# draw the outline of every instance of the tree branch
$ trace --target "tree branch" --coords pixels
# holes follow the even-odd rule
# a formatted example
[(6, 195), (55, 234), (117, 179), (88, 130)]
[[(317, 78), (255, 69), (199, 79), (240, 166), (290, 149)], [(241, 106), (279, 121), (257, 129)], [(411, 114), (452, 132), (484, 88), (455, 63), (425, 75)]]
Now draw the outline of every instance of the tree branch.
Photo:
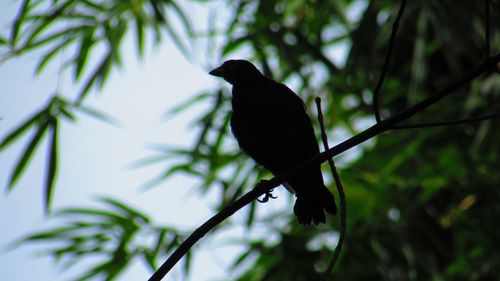
[[(331, 172), (334, 178), (338, 193), (339, 193), (340, 205), (340, 234), (338, 242), (333, 255), (325, 271), (323, 276), (322, 281), (326, 281), (330, 275), (334, 268), (340, 255), (346, 233), (347, 216), (346, 203), (344, 189), (332, 158), (331, 157), (328, 161)], [(326, 152), (329, 148), (328, 141), (324, 124), (322, 112), (321, 107), (321, 99), (317, 96), (315, 100), (316, 104), (318, 113), (318, 119), (320, 124), (321, 132), (321, 136), (323, 145)]]
[(405, 9), (407, 1), (406, 0), (402, 0), (398, 13), (392, 27), (392, 32), (390, 38), (389, 44), (386, 55), (384, 64), (374, 91), (373, 98), (373, 106), (375, 117), (377, 123), (381, 122), (380, 110), (379, 101), (380, 92), (385, 78), (392, 55), (393, 48), (395, 44), (396, 35), (399, 27), (399, 23), (401, 19)]
[(480, 75), (494, 68), (500, 61), (500, 53), (485, 60), (480, 64), (444, 88), (436, 92), (421, 102), (413, 106), (394, 116), (377, 123), (371, 127), (326, 151), (314, 156), (291, 169), (274, 177), (270, 180), (259, 183), (256, 187), (209, 219), (192, 233), (171, 255), (150, 278), (149, 281), (157, 281), (161, 280), (190, 248), (208, 232), (237, 211), (271, 189), (281, 184), (292, 175), (311, 165), (315, 164), (322, 163), (347, 150), (371, 138), (391, 129), (397, 124), (411, 117), (444, 98), (459, 88), (473, 80)]
[(488, 120), (492, 120), (500, 118), (500, 113), (494, 113), (496, 114), (491, 114), (483, 116), (468, 118), (459, 120), (451, 121), (436, 122), (428, 123), (411, 124), (405, 125), (398, 125), (393, 127), (393, 129), (408, 129), (425, 128), (429, 127), (448, 126), (460, 125), (468, 123), (483, 121)]

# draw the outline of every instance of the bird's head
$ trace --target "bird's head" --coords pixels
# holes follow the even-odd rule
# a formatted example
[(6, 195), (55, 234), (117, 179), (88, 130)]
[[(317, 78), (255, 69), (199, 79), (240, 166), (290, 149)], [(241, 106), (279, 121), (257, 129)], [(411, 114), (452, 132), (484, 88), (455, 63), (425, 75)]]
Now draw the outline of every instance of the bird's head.
[(251, 63), (245, 60), (226, 60), (220, 67), (216, 68), (209, 72), (209, 74), (215, 76), (224, 78), (228, 82), (234, 85), (239, 84), (251, 83), (262, 76), (261, 72)]

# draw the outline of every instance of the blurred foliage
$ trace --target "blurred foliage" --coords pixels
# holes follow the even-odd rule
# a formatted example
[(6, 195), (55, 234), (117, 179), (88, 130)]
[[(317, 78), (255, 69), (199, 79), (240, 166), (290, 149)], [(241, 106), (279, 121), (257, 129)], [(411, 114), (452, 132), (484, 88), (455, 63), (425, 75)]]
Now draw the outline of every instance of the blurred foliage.
[[(392, 131), (378, 136), (367, 145), (357, 146), (355, 155), (342, 162), (340, 172), (346, 191), (348, 210), (347, 239), (332, 279), (361, 280), (496, 280), (500, 266), (500, 257), (494, 250), (500, 248), (500, 232), (495, 228), (500, 214), (500, 182), (499, 167), (500, 135), (496, 129), (497, 120), (462, 125)], [(245, 54), (245, 58), (257, 62), (265, 74), (291, 84), (312, 110), (314, 96), (321, 96), (324, 102), (325, 122), (336, 142), (342, 134), (356, 134), (374, 117), (371, 105), (372, 92), (383, 65), (392, 23), (399, 6), (399, 0), (345, 0), (315, 1), (311, 0), (221, 1), (232, 16), (223, 28), (213, 25), (204, 27), (214, 55), (220, 59)], [(484, 1), (444, 1), (409, 1), (401, 23), (389, 70), (380, 97), (383, 118), (397, 113), (428, 96), (480, 62), (484, 56)], [(11, 36), (0, 38), (1, 46), (10, 46), (10, 55), (16, 55), (50, 42), (58, 49), (66, 41), (80, 42), (76, 58), (68, 62), (75, 70), (75, 81), (87, 67), (85, 63), (97, 38), (105, 39), (109, 51), (105, 68), (90, 75), (79, 97), (85, 97), (88, 83), (103, 83), (110, 69), (119, 64), (119, 46), (125, 29), (130, 23), (137, 26), (138, 53), (143, 51), (141, 29), (163, 27), (181, 49), (188, 50), (181, 44), (195, 37), (186, 11), (169, 1), (77, 1), (59, 2), (38, 16), (29, 7), (46, 1), (25, 1), (13, 24)], [(230, 117), (229, 94), (225, 86), (219, 90), (202, 94), (173, 109), (169, 114), (174, 115), (198, 102), (211, 103), (206, 113), (193, 121), (200, 129), (192, 147), (157, 146), (155, 155), (144, 159), (140, 164), (165, 163), (166, 169), (152, 184), (163, 181), (176, 174), (185, 173), (199, 179), (200, 192), (217, 189), (220, 193), (216, 210), (236, 199), (260, 179), (269, 175), (240, 152), (229, 131), (228, 122)], [(255, 208), (267, 206), (253, 204), (247, 213), (246, 226), (266, 234), (240, 243), (247, 249), (235, 261), (232, 269), (241, 281), (300, 280), (317, 280), (335, 246), (327, 237), (335, 237), (338, 224), (336, 216), (327, 226), (314, 228), (300, 227), (293, 221), (291, 208), (263, 218), (255, 216)], [(454, 120), (500, 112), (500, 75), (489, 72), (446, 99), (407, 121), (413, 123)], [(135, 257), (143, 258), (141, 247), (128, 242), (132, 233), (108, 216), (109, 227), (121, 228), (124, 235), (117, 237), (117, 245), (128, 243), (127, 247), (108, 247), (109, 262), (117, 255), (129, 258), (118, 268), (101, 263), (86, 273), (89, 277), (102, 272), (109, 281)], [(28, 128), (36, 125), (39, 131), (17, 165), (9, 187), (15, 183), (45, 130), (58, 128), (51, 114), (39, 113), (2, 141), (2, 149)], [(500, 51), (500, 0), (491, 0), (491, 53)], [(171, 9), (183, 19), (185, 33), (179, 36), (165, 18), (162, 9)], [(71, 14), (85, 16), (64, 28), (69, 33), (50, 35), (47, 25), (72, 22)], [(66, 232), (55, 229), (45, 233), (50, 241), (60, 240)], [(148, 251), (154, 260), (170, 251), (172, 243), (162, 252)], [(149, 221), (129, 226), (136, 231), (149, 228)], [(69, 248), (64, 252), (82, 260), (85, 255), (74, 255), (80, 250)], [(91, 214), (87, 223), (98, 227), (97, 215)], [(61, 212), (62, 216), (73, 220), (71, 212)], [(193, 1), (203, 6), (215, 1)], [(275, 227), (286, 218), (286, 227)], [(342, 50), (347, 51), (344, 57), (335, 54)], [(91, 236), (83, 236), (84, 241), (93, 241)], [(28, 237), (25, 241), (34, 242), (39, 240)], [(106, 228), (100, 232), (113, 233)]]
[[(74, 266), (79, 262), (85, 259), (91, 259), (97, 263), (74, 280), (90, 280), (97, 277), (102, 280), (115, 280), (135, 258), (144, 261), (153, 271), (158, 265), (158, 257), (167, 253), (177, 246), (184, 239), (184, 235), (175, 229), (170, 227), (152, 225), (151, 219), (146, 215), (122, 202), (109, 198), (100, 198), (100, 202), (105, 204), (106, 208), (71, 208), (58, 211), (54, 216), (62, 218), (65, 222), (62, 226), (57, 227), (22, 238), (13, 245), (31, 242), (49, 242), (52, 246), (45, 250), (45, 253), (50, 255), (66, 269)], [(190, 258), (186, 256), (185, 263), (185, 270), (189, 270)]]

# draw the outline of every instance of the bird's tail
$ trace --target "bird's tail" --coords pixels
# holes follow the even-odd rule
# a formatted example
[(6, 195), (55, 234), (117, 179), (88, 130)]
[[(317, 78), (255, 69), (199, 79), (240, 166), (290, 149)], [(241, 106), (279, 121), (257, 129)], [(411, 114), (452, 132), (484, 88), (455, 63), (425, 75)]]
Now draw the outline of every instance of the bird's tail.
[(326, 219), (325, 215), (325, 211), (333, 215), (335, 215), (337, 211), (337, 208), (333, 194), (323, 185), (319, 191), (314, 192), (313, 197), (309, 194), (297, 194), (297, 199), (294, 208), (294, 212), (300, 224), (307, 225), (311, 224), (311, 222), (315, 224), (325, 223)]

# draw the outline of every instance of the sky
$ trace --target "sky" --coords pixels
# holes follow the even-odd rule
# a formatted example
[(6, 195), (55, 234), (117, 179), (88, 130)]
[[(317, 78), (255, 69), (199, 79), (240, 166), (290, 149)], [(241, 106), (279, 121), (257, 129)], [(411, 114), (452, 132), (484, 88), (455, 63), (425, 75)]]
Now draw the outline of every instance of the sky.
[[(106, 112), (120, 121), (119, 128), (78, 113), (78, 123), (63, 122), (60, 127), (60, 144), (59, 167), (52, 208), (56, 210), (65, 207), (93, 207), (100, 206), (95, 199), (100, 196), (110, 196), (124, 201), (151, 216), (156, 224), (177, 225), (181, 230), (191, 231), (212, 215), (211, 204), (218, 194), (209, 194), (202, 198), (195, 192), (192, 179), (179, 176), (147, 192), (141, 190), (142, 185), (159, 174), (165, 166), (159, 165), (136, 169), (130, 167), (134, 161), (153, 154), (146, 145), (156, 143), (188, 146), (198, 132), (187, 123), (202, 112), (206, 105), (201, 105), (168, 122), (162, 121), (162, 116), (169, 108), (186, 100), (203, 90), (214, 89), (219, 81), (208, 75), (208, 66), (202, 67), (198, 62), (190, 63), (167, 39), (157, 48), (148, 48), (145, 58), (138, 62), (133, 37), (127, 36), (124, 46), (124, 63), (121, 70), (114, 71), (105, 87), (100, 91), (91, 93), (85, 104)], [(0, 279), (11, 281), (38, 280), (65, 280), (82, 272), (81, 268), (63, 272), (50, 258), (39, 254), (43, 246), (29, 245), (6, 251), (8, 244), (25, 235), (48, 228), (58, 223), (43, 215), (42, 195), (48, 142), (44, 140), (39, 146), (36, 154), (15, 188), (11, 192), (1, 192), (0, 201)], [(34, 52), (0, 64), (0, 138), (4, 137), (32, 113), (46, 104), (56, 88), (58, 76), (58, 58), (40, 75), (33, 75), (40, 52)], [(228, 235), (241, 235), (244, 230), (232, 229), (230, 234), (223, 232), (207, 240), (197, 252), (189, 280), (215, 280), (230, 277), (225, 269), (234, 254), (241, 250), (239, 247), (222, 245), (219, 240)], [(10, 174), (33, 131), (0, 154), (0, 187), (5, 191)], [(146, 280), (151, 273), (142, 263), (136, 263), (118, 280)], [(7, 30), (9, 20), (17, 11), (18, 1), (0, 3), (1, 31)], [(74, 96), (76, 89), (68, 73), (61, 77), (59, 88), (63, 95)], [(185, 280), (179, 269), (164, 280)]]

